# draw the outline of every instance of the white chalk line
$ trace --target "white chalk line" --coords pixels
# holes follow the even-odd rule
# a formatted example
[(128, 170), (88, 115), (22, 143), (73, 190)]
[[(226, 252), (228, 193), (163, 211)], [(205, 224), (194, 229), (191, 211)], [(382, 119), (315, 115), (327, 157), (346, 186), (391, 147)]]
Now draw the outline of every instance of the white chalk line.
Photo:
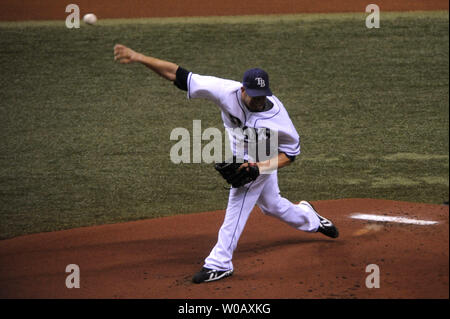
[(359, 219), (372, 221), (383, 222), (391, 222), (408, 224), (421, 225), (432, 225), (437, 224), (440, 222), (434, 221), (420, 220), (407, 218), (405, 217), (394, 217), (381, 215), (367, 214), (363, 214), (355, 213), (357, 214), (352, 214), (350, 217), (354, 219)]

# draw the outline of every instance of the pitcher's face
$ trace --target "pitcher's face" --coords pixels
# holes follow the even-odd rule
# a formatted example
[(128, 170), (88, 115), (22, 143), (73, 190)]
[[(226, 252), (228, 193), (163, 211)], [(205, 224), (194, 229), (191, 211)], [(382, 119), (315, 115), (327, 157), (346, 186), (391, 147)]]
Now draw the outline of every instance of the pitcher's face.
[(264, 109), (266, 101), (266, 96), (264, 96), (252, 97), (247, 94), (244, 87), (241, 87), (241, 97), (245, 105), (249, 110), (253, 112), (256, 111), (260, 111)]

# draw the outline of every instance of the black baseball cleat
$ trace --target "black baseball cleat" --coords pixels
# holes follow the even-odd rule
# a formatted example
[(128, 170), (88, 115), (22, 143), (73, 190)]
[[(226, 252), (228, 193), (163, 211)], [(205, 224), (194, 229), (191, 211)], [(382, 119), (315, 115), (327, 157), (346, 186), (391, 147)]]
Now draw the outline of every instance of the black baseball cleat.
[(230, 276), (233, 274), (233, 270), (222, 271), (218, 270), (210, 269), (203, 267), (200, 272), (196, 273), (191, 280), (195, 283), (209, 282), (219, 280)]
[(320, 221), (319, 227), (317, 231), (329, 237), (333, 238), (337, 238), (339, 235), (338, 229), (336, 227), (331, 221), (325, 218), (318, 214), (314, 207), (309, 202), (305, 201), (301, 201), (298, 205), (305, 205), (311, 208), (318, 217)]

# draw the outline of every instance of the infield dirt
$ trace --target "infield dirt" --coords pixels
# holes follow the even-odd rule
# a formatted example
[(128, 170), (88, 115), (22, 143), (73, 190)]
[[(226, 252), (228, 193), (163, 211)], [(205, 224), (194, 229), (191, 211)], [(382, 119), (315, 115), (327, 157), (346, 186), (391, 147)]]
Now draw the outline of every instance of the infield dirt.
[[(300, 232), (270, 217), (264, 216), (257, 207), (251, 215), (234, 256), (235, 275), (222, 281), (198, 285), (191, 283), (191, 276), (201, 268), (203, 261), (216, 241), (217, 233), (224, 216), (224, 211), (209, 212), (118, 224), (84, 228), (25, 236), (0, 242), (0, 298), (240, 298), (448, 298), (449, 253), (449, 206), (365, 199), (347, 199), (313, 202), (320, 213), (334, 221), (340, 230), (340, 238), (333, 240), (318, 234)], [(438, 221), (437, 225), (423, 226), (389, 223), (377, 223), (351, 219), (351, 213), (375, 214)], [(67, 289), (64, 281), (69, 274), (64, 271), (69, 263), (80, 266), (81, 288)], [(376, 264), (380, 270), (380, 288), (366, 288), (366, 266)]]

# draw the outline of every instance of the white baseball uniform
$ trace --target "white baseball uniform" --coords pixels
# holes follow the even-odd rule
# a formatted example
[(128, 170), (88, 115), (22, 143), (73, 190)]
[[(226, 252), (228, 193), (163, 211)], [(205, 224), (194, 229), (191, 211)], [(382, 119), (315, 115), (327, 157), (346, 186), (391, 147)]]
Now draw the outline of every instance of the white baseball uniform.
[[(256, 204), (260, 207), (264, 214), (275, 217), (297, 229), (308, 232), (315, 232), (319, 227), (319, 217), (306, 205), (296, 205), (279, 195), (280, 191), (278, 186), (277, 171), (267, 174), (261, 174), (255, 181), (251, 182), (240, 188), (231, 188), (225, 218), (218, 235), (218, 241), (205, 261), (205, 268), (220, 270), (233, 270), (232, 256), (250, 214)], [(267, 129), (277, 132), (278, 138), (278, 153), (284, 153), (289, 156), (295, 156), (300, 154), (300, 138), (284, 106), (276, 96), (267, 96), (268, 106), (265, 110), (258, 112), (252, 112), (245, 105), (241, 98), (241, 91), (242, 83), (235, 81), (189, 73), (187, 80), (188, 92), (188, 98), (203, 98), (213, 101), (220, 109), (225, 128), (229, 133), (233, 154), (251, 161), (255, 161), (255, 156), (234, 146), (245, 139), (241, 131), (232, 129), (239, 128)]]

